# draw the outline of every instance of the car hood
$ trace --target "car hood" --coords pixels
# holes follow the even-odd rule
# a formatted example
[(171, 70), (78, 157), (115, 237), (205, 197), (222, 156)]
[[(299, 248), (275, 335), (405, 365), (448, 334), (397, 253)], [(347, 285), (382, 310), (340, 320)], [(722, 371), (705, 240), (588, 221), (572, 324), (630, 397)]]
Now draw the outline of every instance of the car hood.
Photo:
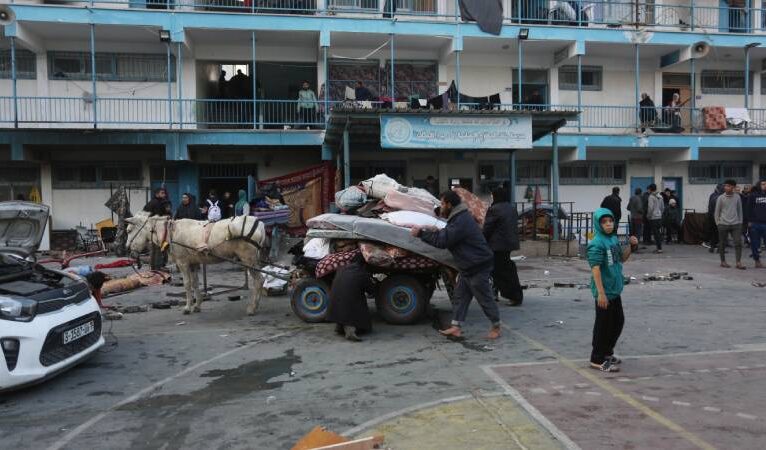
[(37, 251), (42, 239), (47, 223), (49, 215), (49, 206), (30, 202), (16, 201), (8, 202), (0, 202), (0, 252), (9, 252), (28, 256)]

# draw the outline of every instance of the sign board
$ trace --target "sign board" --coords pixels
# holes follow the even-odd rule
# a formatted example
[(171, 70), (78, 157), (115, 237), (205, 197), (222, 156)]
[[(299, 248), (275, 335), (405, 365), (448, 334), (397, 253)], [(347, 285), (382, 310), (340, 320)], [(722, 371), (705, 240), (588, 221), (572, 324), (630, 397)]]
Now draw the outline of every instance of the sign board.
[(525, 149), (532, 148), (532, 117), (524, 115), (498, 115), (476, 116), (466, 115), (440, 116), (413, 114), (383, 114), (381, 118), (381, 148), (414, 149)]

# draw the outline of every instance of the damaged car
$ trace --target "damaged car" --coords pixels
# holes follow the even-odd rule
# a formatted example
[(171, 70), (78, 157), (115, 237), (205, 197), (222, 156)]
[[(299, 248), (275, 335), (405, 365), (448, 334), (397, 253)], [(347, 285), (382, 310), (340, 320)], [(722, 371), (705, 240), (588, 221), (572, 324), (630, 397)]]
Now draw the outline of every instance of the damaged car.
[(43, 237), (49, 215), (49, 206), (27, 202), (0, 202), (0, 355), (0, 392), (40, 382), (70, 368), (90, 356), (103, 345), (101, 312), (87, 282), (77, 275), (46, 268), (36, 263), (35, 256)]

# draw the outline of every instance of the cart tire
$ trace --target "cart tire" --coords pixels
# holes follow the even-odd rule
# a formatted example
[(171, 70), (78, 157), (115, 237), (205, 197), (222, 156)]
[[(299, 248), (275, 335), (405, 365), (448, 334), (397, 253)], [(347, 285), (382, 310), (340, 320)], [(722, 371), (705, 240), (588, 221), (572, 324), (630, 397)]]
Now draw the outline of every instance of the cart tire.
[(411, 324), (417, 322), (424, 314), (428, 303), (426, 293), (423, 284), (415, 277), (404, 275), (391, 275), (381, 282), (376, 299), (377, 311), (387, 323), (399, 325)]
[(295, 315), (305, 322), (312, 323), (324, 322), (328, 312), (330, 290), (328, 286), (324, 281), (313, 278), (304, 278), (297, 282), (292, 292), (290, 305)]

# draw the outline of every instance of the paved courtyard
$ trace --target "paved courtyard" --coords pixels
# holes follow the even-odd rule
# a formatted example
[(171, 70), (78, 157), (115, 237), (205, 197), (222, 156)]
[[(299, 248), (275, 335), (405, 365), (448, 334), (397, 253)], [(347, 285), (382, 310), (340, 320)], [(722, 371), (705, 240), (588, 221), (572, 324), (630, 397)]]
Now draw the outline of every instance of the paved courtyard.
[[(670, 246), (664, 255), (640, 254), (626, 266), (626, 275), (634, 277), (623, 295), (627, 325), (617, 351), (624, 359), (621, 373), (605, 375), (587, 368), (594, 312), (589, 290), (580, 286), (588, 281), (588, 266), (582, 259), (530, 258), (520, 264), (520, 278), (530, 285), (522, 308), (501, 307), (505, 335), (496, 343), (481, 339), (488, 326), (476, 304), (470, 311), (465, 340), (454, 342), (440, 337), (434, 329), (449, 320), (449, 305), (443, 292), (435, 295), (432, 319), (413, 326), (391, 326), (376, 320), (374, 332), (361, 344), (348, 343), (334, 335), (331, 324), (304, 324), (292, 314), (287, 296), (265, 297), (256, 316), (246, 317), (244, 301), (228, 301), (228, 293), (204, 304), (202, 313), (184, 317), (178, 308), (126, 314), (123, 320), (106, 323), (108, 345), (88, 362), (42, 385), (0, 396), (0, 448), (71, 449), (89, 448), (228, 449), (286, 449), (317, 424), (354, 436), (381, 432), (392, 449), (545, 449), (552, 448), (761, 449), (766, 436), (766, 289), (752, 285), (766, 282), (766, 270), (719, 270), (716, 257), (701, 247)], [(177, 297), (180, 286), (149, 287), (106, 300), (106, 304), (139, 305)], [(225, 285), (242, 285), (243, 275), (236, 269), (220, 266), (209, 270), (214, 292)], [(647, 274), (687, 272), (692, 279), (643, 281)]]

